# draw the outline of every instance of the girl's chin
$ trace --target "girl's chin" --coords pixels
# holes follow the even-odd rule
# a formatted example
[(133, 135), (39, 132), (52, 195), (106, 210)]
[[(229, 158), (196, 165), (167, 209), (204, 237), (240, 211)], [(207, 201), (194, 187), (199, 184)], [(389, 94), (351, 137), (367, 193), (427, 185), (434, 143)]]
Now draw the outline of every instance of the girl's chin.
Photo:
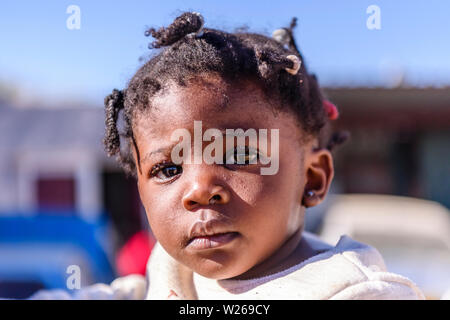
[(241, 273), (230, 272), (216, 271), (208, 271), (204, 272), (195, 272), (202, 276), (211, 279), (218, 280), (222, 280), (231, 279), (240, 275)]
[(235, 260), (225, 264), (223, 260), (220, 264), (219, 262), (209, 260), (202, 260), (201, 264), (202, 264), (201, 268), (194, 268), (194, 272), (204, 277), (216, 280), (221, 280), (233, 278), (238, 276), (241, 274), (245, 273), (246, 270), (241, 268), (243, 267), (238, 268), (239, 264), (237, 264)]

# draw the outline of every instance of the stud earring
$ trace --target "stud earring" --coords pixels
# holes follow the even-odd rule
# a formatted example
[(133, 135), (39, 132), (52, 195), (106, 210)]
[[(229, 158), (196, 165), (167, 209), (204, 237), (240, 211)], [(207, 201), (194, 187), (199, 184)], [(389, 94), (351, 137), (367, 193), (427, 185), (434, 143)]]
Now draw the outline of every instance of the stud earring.
[(311, 190), (310, 190), (306, 192), (306, 196), (309, 198), (313, 197), (314, 195), (315, 197), (315, 192)]
[(309, 207), (311, 206), (307, 203), (310, 201), (307, 201), (311, 199), (315, 196), (315, 192), (311, 190), (307, 191), (306, 191), (304, 196), (302, 200), (302, 205), (303, 205), (308, 208)]

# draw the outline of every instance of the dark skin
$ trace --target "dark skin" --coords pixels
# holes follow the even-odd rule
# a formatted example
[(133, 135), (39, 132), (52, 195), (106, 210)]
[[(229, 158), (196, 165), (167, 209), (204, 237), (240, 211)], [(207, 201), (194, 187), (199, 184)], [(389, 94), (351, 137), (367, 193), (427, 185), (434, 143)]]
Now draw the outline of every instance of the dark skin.
[[(138, 188), (153, 233), (162, 246), (172, 257), (200, 275), (215, 279), (247, 279), (262, 276), (285, 269), (319, 253), (302, 236), (305, 208), (317, 205), (325, 198), (334, 174), (331, 152), (325, 149), (317, 149), (317, 139), (305, 135), (293, 113), (287, 112), (275, 113), (273, 108), (277, 101), (267, 98), (255, 81), (245, 80), (231, 84), (215, 75), (207, 74), (190, 80), (186, 88), (171, 84), (151, 101), (151, 110), (135, 119), (133, 131), (137, 148), (133, 152), (137, 167)], [(185, 128), (193, 134), (194, 121), (202, 120), (203, 131), (209, 128), (230, 128), (279, 129), (279, 171), (273, 175), (260, 175), (261, 163), (247, 165), (201, 164), (182, 164), (167, 171), (160, 171), (154, 176), (149, 174), (157, 163), (170, 161), (170, 148), (163, 152), (149, 153), (162, 150), (173, 142), (169, 140), (174, 129)], [(205, 250), (194, 250), (187, 245), (189, 238), (189, 228), (196, 220), (206, 218), (218, 218), (227, 231), (237, 232), (237, 237), (224, 246)], [(314, 191), (315, 197), (304, 196), (306, 190)], [(217, 201), (213, 204), (208, 203), (212, 197)]]

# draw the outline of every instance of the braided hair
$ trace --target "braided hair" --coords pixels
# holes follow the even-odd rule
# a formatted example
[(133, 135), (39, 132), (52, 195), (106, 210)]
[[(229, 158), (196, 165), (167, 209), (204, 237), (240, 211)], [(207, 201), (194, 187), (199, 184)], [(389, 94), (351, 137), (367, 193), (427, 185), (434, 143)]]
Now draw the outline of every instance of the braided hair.
[[(244, 32), (229, 33), (215, 29), (203, 28), (204, 20), (200, 14), (192, 12), (185, 12), (175, 19), (169, 27), (157, 29), (151, 28), (145, 32), (145, 36), (151, 36), (155, 39), (148, 47), (159, 51), (137, 71), (123, 91), (115, 89), (105, 98), (106, 128), (104, 143), (108, 156), (116, 156), (119, 162), (128, 174), (136, 175), (136, 166), (130, 151), (130, 143), (136, 145), (133, 134), (133, 120), (137, 115), (151, 107), (151, 98), (170, 81), (174, 81), (180, 86), (186, 86), (189, 79), (201, 73), (217, 73), (226, 80), (233, 81), (244, 79), (252, 79), (262, 86), (268, 98), (277, 98), (281, 103), (274, 108), (292, 112), (296, 116), (301, 127), (307, 134), (318, 137), (319, 147), (331, 150), (337, 145), (345, 141), (347, 137), (346, 132), (330, 134), (330, 119), (324, 107), (325, 99), (315, 75), (308, 73), (302, 56), (296, 45), (293, 33), (297, 21), (295, 17), (288, 28), (279, 29), (275, 31), (272, 38), (259, 34)], [(123, 109), (124, 131), (120, 134), (117, 127), (119, 113)], [(121, 135), (126, 143), (121, 143)], [(295, 72), (287, 72), (296, 68)], [(302, 62), (296, 64), (296, 60)]]

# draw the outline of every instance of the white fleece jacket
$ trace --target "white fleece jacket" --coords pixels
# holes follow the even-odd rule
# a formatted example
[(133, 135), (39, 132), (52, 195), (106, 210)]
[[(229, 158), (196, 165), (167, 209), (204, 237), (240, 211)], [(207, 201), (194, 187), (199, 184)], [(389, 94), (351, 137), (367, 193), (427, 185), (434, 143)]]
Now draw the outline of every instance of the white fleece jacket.
[[(301, 263), (283, 271), (264, 277), (247, 280), (215, 280), (206, 278), (194, 273), (171, 258), (158, 243), (154, 248), (147, 269), (147, 279), (136, 275), (116, 279), (110, 286), (99, 284), (79, 290), (73, 295), (60, 291), (40, 291), (30, 299), (190, 299), (265, 299), (269, 300), (282, 299), (356, 299), (360, 300), (375, 299), (425, 299), (424, 295), (414, 283), (405, 277), (387, 272), (383, 259), (377, 250), (367, 245), (357, 242), (346, 236), (342, 236), (335, 246)], [(307, 238), (308, 242), (319, 248), (327, 245), (309, 233), (305, 232), (303, 236)]]

